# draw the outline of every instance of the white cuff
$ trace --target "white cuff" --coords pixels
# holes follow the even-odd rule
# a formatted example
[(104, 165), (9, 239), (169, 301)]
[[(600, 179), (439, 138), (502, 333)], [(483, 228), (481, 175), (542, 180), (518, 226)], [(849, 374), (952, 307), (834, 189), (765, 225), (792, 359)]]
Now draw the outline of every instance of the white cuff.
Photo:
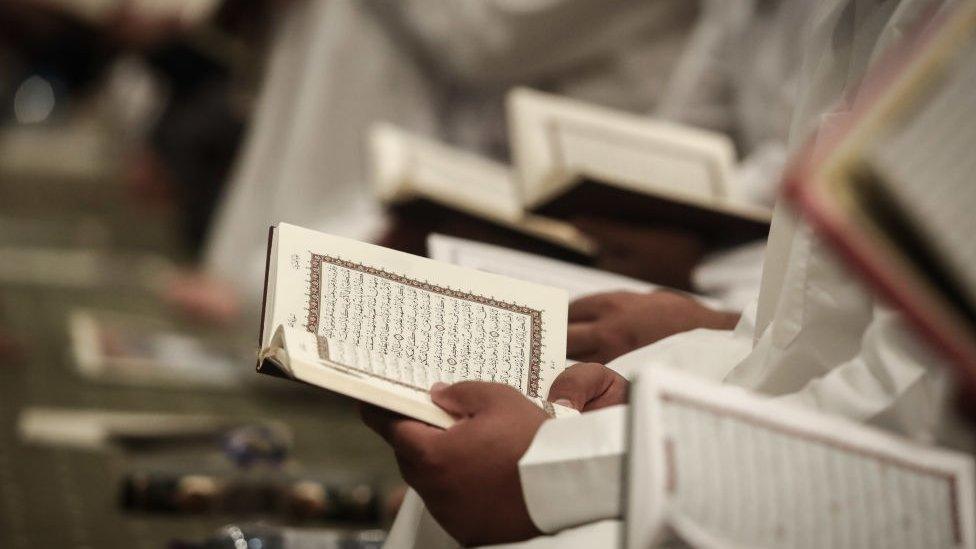
[(621, 484), (625, 452), (626, 406), (616, 406), (574, 417), (545, 421), (519, 463), (522, 489), (531, 519), (542, 532), (551, 533), (565, 528), (621, 515)]

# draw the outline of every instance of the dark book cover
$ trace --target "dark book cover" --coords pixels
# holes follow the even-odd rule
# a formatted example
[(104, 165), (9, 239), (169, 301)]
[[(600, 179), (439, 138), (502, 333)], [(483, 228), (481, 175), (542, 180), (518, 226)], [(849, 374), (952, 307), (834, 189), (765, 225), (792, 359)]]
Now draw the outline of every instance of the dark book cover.
[(387, 232), (377, 244), (416, 255), (427, 256), (426, 241), (430, 234), (437, 233), (510, 248), (584, 265), (592, 265), (594, 258), (583, 253), (546, 240), (451, 208), (426, 199), (416, 199), (389, 207), (392, 221)]
[(750, 219), (666, 198), (625, 189), (590, 179), (584, 179), (534, 209), (534, 213), (558, 219), (571, 221), (578, 218), (605, 219), (645, 226), (683, 230), (699, 235), (710, 250), (767, 238), (770, 223)]

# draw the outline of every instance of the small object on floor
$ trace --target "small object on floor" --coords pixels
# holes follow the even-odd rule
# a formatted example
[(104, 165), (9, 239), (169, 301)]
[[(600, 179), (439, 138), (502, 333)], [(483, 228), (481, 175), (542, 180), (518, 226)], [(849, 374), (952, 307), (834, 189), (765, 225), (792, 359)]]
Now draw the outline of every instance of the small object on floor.
[(127, 511), (186, 515), (215, 514), (272, 517), (294, 521), (323, 521), (362, 524), (377, 524), (380, 519), (380, 492), (370, 483), (345, 480), (336, 481), (309, 477), (292, 477), (276, 474), (239, 474), (232, 472), (165, 472), (139, 471), (130, 473), (122, 479), (120, 506)]
[(169, 549), (236, 549), (240, 547), (270, 549), (380, 549), (386, 538), (386, 531), (373, 529), (367, 530), (310, 529), (287, 528), (258, 524), (248, 524), (240, 525), (232, 524), (223, 527), (212, 536), (202, 541), (196, 542), (177, 540), (170, 542)]

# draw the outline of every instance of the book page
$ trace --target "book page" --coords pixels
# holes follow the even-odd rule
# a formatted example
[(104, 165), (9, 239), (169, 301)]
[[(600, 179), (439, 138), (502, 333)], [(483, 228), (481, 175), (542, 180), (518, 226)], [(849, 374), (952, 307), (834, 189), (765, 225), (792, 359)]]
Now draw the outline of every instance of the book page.
[(460, 211), (544, 241), (587, 255), (594, 254), (596, 244), (573, 226), (565, 222), (525, 213), (509, 166), (470, 152), (440, 143), (384, 123), (373, 127), (370, 134), (371, 176), (375, 191), (383, 202), (394, 203), (423, 198), (451, 209)]
[(250, 352), (239, 353), (235, 346), (211, 342), (177, 330), (165, 323), (152, 318), (113, 312), (78, 309), (71, 311), (68, 317), (68, 333), (77, 373), (91, 380), (104, 383), (155, 387), (184, 386), (195, 386), (211, 388), (239, 388), (242, 382), (241, 361), (249, 358)]
[(522, 210), (509, 167), (476, 154), (434, 141), (387, 124), (380, 124), (372, 128), (370, 137), (374, 184), (382, 199), (393, 200), (421, 196), (475, 215), (501, 221), (514, 222), (521, 218)]
[(655, 191), (699, 201), (712, 202), (725, 194), (724, 181), (720, 179), (709, 164), (709, 159), (668, 142), (664, 133), (656, 139), (632, 135), (597, 124), (571, 120), (555, 119), (550, 124), (552, 155), (559, 161), (561, 170), (617, 185), (640, 192)]
[(718, 386), (668, 372), (650, 372), (637, 398), (655, 400), (660, 451), (668, 522), (683, 538), (700, 547), (973, 547), (973, 462), (969, 456), (921, 446), (860, 424), (777, 403), (736, 388)]
[(518, 89), (510, 93), (508, 100), (514, 163), (519, 172), (518, 181), (525, 208), (534, 208), (584, 176), (640, 192), (659, 192), (696, 203), (709, 204), (734, 197), (728, 185), (735, 160), (732, 142), (724, 135), (570, 99), (526, 89)]
[(480, 214), (491, 219), (515, 221), (521, 217), (522, 211), (508, 167), (458, 150), (430, 147), (432, 148), (415, 150), (410, 177), (414, 191), (424, 196), (475, 214)]
[(656, 285), (628, 277), (498, 246), (439, 234), (431, 234), (427, 241), (428, 255), (433, 259), (464, 267), (564, 289), (570, 300), (601, 292), (620, 290), (647, 292), (661, 288)]
[(972, 238), (976, 231), (976, 188), (973, 184), (973, 175), (976, 171), (976, 155), (968, 154), (976, 140), (976, 125), (971, 123), (976, 117), (976, 37), (970, 36), (970, 40), (937, 75), (929, 80), (922, 104), (899, 114), (883, 128), (879, 136), (871, 142), (866, 153), (867, 160), (884, 176), (885, 189), (923, 241), (948, 268), (948, 275), (970, 304), (976, 304), (976, 247)]
[(505, 383), (532, 397), (544, 397), (553, 379), (565, 366), (567, 302), (563, 291), (462, 268), (360, 242), (327, 235), (282, 223), (276, 230), (277, 265), (274, 286), (267, 291), (274, 296), (267, 333), (281, 325), (314, 335), (323, 358), (411, 391), (426, 392), (432, 383), (477, 380)]
[[(428, 253), (431, 258), (461, 266), (564, 289), (571, 300), (599, 293), (617, 291), (646, 292), (671, 289), (658, 285), (613, 273), (502, 247), (439, 234), (432, 234), (428, 239)], [(687, 294), (704, 304), (717, 309), (724, 308), (717, 301), (694, 294)]]

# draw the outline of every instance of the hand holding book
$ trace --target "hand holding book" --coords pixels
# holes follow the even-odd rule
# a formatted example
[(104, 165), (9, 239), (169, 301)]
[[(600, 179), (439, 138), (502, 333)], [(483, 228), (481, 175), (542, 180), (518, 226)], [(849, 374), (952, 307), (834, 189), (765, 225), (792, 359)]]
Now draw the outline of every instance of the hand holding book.
[(549, 394), (548, 400), (582, 412), (587, 412), (622, 404), (626, 404), (628, 400), (629, 382), (617, 372), (598, 363), (578, 363), (569, 367), (554, 381)]
[(583, 361), (606, 363), (627, 353), (675, 334), (699, 328), (729, 330), (733, 329), (738, 321), (739, 314), (711, 309), (687, 295), (670, 291), (656, 291), (644, 293), (619, 291), (590, 295), (574, 301), (569, 305), (568, 354), (575, 359)]
[(519, 477), (518, 462), (547, 416), (512, 388), (498, 384), (475, 382), (461, 382), (450, 386), (438, 385), (431, 390), (432, 400), (460, 420), (446, 431), (369, 406), (363, 408), (363, 420), (393, 447), (402, 474), (407, 483), (418, 492), (430, 512), (451, 536), (466, 546), (524, 540), (540, 533), (529, 517)]
[(273, 232), (269, 254), (259, 371), (304, 381), (445, 428), (455, 421), (429, 399), (428, 390), (434, 383), (476, 380), (508, 384), (540, 405), (552, 381), (565, 366), (566, 322), (566, 294), (558, 290), (450, 265), (281, 223)]

